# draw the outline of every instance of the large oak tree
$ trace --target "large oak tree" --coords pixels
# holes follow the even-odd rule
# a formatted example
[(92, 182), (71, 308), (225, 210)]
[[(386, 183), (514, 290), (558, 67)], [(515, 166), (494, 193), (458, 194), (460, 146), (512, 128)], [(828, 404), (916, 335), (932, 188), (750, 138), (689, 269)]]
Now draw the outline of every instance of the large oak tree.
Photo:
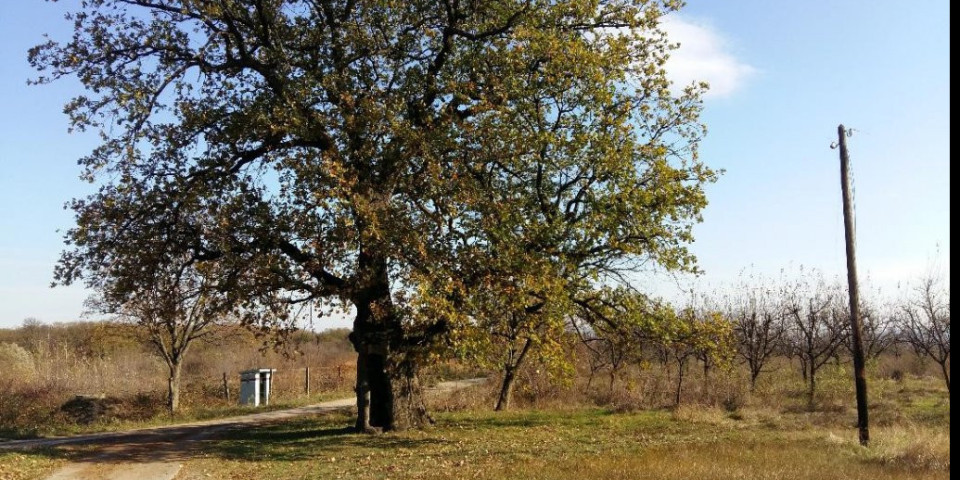
[[(670, 46), (659, 26), (661, 16), (682, 2), (617, 0), (87, 0), (73, 16), (74, 38), (37, 46), (29, 55), (43, 82), (74, 75), (87, 89), (65, 107), (74, 128), (100, 130), (104, 142), (81, 162), (84, 178), (102, 185), (97, 193), (72, 203), (78, 218), (56, 272), (59, 284), (83, 280), (96, 289), (129, 278), (131, 298), (149, 283), (156, 264), (179, 258), (185, 265), (214, 264), (222, 294), (240, 314), (311, 300), (355, 309), (352, 341), (358, 353), (358, 429), (403, 429), (428, 421), (416, 373), (438, 337), (455, 338), (463, 319), (421, 306), (434, 305), (429, 298), (468, 295), (492, 277), (534, 299), (557, 290), (574, 299), (578, 292), (649, 260), (674, 268), (691, 268), (694, 260), (684, 247), (705, 203), (702, 185), (715, 175), (697, 159), (699, 89), (674, 94), (663, 70)], [(527, 265), (547, 280), (516, 285), (511, 279)]]

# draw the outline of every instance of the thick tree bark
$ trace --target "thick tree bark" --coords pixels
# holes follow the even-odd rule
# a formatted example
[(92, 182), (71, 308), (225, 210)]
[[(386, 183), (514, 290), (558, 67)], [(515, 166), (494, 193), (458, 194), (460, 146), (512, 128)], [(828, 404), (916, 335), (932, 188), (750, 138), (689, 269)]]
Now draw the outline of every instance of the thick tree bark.
[(402, 325), (392, 305), (387, 274), (386, 259), (361, 252), (360, 265), (365, 287), (359, 290), (354, 299), (357, 313), (350, 338), (358, 354), (356, 388), (358, 412), (355, 427), (360, 432), (390, 431), (421, 427), (430, 422), (423, 400), (423, 392), (418, 378), (419, 368), (416, 356), (404, 336)]
[(397, 353), (386, 358), (386, 378), (389, 382), (383, 384), (390, 389), (386, 394), (390, 400), (389, 407), (389, 415), (384, 415), (383, 425), (389, 430), (401, 430), (415, 428), (419, 428), (432, 423), (432, 420), (428, 414), (423, 398), (423, 391), (419, 376), (419, 364), (411, 360), (409, 355)]
[(362, 353), (358, 353), (355, 390), (357, 397), (357, 417), (355, 427), (358, 432), (370, 431), (372, 429), (370, 421), (370, 393), (367, 370), (367, 356)]
[(358, 353), (356, 390), (358, 410), (356, 425), (357, 431), (366, 432), (397, 430), (422, 427), (430, 422), (423, 400), (423, 393), (418, 374), (419, 367), (409, 354), (403, 350), (403, 343), (380, 343), (369, 339), (384, 331), (366, 328), (366, 335), (352, 335), (351, 338)]

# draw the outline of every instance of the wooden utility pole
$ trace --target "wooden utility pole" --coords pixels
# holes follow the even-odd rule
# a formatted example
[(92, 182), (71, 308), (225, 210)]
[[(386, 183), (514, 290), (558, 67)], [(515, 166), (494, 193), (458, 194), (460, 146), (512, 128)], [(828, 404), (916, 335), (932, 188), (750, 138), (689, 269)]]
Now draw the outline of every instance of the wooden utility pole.
[(860, 445), (867, 446), (869, 442), (867, 388), (865, 374), (865, 363), (862, 343), (861, 324), (859, 312), (859, 294), (856, 267), (854, 222), (849, 177), (849, 159), (845, 139), (848, 133), (841, 123), (838, 127), (838, 144), (840, 152), (841, 180), (845, 235), (851, 333), (858, 418), (859, 439)]

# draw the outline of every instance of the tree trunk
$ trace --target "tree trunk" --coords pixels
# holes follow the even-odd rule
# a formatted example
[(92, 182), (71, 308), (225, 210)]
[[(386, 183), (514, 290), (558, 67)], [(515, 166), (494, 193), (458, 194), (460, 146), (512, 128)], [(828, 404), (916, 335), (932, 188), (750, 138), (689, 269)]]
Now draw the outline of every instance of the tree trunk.
[(419, 367), (412, 343), (405, 338), (402, 325), (392, 305), (385, 258), (372, 256), (363, 250), (359, 260), (361, 275), (366, 281), (366, 286), (358, 290), (354, 300), (357, 312), (350, 338), (358, 354), (356, 388), (358, 412), (355, 426), (359, 432), (402, 430), (421, 427), (430, 422), (423, 400), (423, 392), (418, 377)]
[(751, 384), (750, 389), (751, 393), (755, 392), (756, 391), (756, 387), (757, 379), (759, 375), (760, 371), (756, 369), (752, 368), (751, 367), (750, 384)]
[(948, 390), (948, 395), (950, 392), (950, 383), (949, 372), (946, 365), (946, 361), (942, 362), (937, 362), (940, 364), (943, 376)]
[(504, 373), (504, 377), (495, 407), (495, 411), (504, 411), (509, 407), (515, 382), (516, 372), (513, 368), (507, 368)]
[(709, 394), (710, 388), (710, 376), (711, 364), (709, 363), (709, 359), (704, 359), (703, 364), (703, 390), (702, 394), (705, 400)]
[(362, 432), (400, 430), (420, 427), (430, 422), (423, 400), (423, 393), (418, 376), (418, 366), (408, 353), (402, 350), (404, 344), (379, 344), (361, 340), (355, 340), (355, 347), (358, 351), (357, 390), (358, 413), (356, 425), (357, 430)]
[(521, 367), (526, 356), (532, 345), (532, 339), (527, 338), (520, 352), (516, 356), (512, 355), (506, 360), (504, 368), (504, 376), (497, 402), (495, 406), (495, 411), (503, 411), (509, 408), (515, 383), (517, 373)]
[(177, 413), (179, 409), (179, 403), (181, 376), (181, 361), (175, 361), (168, 365), (169, 370), (168, 387), (168, 409), (170, 414), (173, 415)]
[(423, 393), (418, 374), (418, 365), (404, 349), (402, 343), (385, 344), (366, 341), (359, 335), (351, 337), (358, 352), (356, 390), (358, 411), (356, 427), (359, 432), (402, 430), (421, 427), (430, 422), (423, 400)]
[(378, 394), (379, 401), (372, 404), (377, 408), (374, 415), (375, 425), (388, 430), (403, 430), (413, 428), (420, 428), (433, 422), (427, 413), (423, 397), (423, 390), (419, 378), (419, 364), (404, 352), (396, 352), (383, 357), (384, 365), (384, 375), (378, 384), (382, 389), (382, 393)]
[(681, 402), (682, 387), (684, 372), (685, 361), (678, 360), (678, 369), (677, 386), (675, 398), (675, 406), (680, 406)]
[(357, 397), (357, 417), (355, 427), (358, 432), (367, 432), (372, 430), (370, 419), (370, 393), (367, 370), (367, 356), (362, 353), (358, 353), (355, 390)]
[(809, 373), (808, 405), (809, 409), (813, 410), (815, 403), (815, 397), (816, 383), (815, 374), (816, 372), (812, 367)]

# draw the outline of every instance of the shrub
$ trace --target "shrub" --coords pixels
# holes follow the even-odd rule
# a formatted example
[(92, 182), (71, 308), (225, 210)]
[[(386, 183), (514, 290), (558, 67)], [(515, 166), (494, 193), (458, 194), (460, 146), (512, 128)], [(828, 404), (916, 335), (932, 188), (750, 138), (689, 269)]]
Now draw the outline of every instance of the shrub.
[(0, 345), (0, 363), (3, 367), (0, 371), (0, 378), (4, 378), (16, 381), (24, 382), (34, 379), (36, 372), (33, 356), (28, 351), (16, 343), (2, 342)]

